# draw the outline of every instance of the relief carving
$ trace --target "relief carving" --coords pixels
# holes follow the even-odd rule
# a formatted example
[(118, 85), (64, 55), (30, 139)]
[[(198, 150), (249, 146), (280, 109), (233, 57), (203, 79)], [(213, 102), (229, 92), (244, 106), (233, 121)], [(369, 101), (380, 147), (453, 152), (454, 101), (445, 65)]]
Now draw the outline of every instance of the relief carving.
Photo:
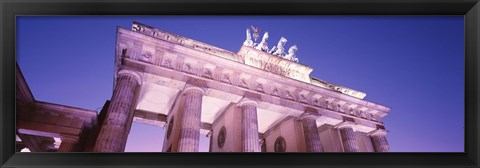
[(339, 108), (337, 108), (339, 112), (340, 112), (344, 113), (345, 111), (343, 107), (339, 104), (336, 106)]
[(229, 83), (231, 83), (230, 78), (230, 74), (223, 74), (222, 80), (220, 81), (227, 83), (231, 84)]
[(354, 109), (352, 108), (349, 109), (349, 114), (352, 115), (354, 115)]
[(226, 130), (227, 129), (223, 126), (220, 130), (218, 134), (217, 140), (217, 144), (219, 148), (222, 148), (224, 146), (226, 139), (227, 134)]
[(285, 152), (286, 150), (286, 143), (285, 139), (281, 136), (277, 138), (274, 144), (274, 151), (277, 152)]
[(148, 63), (152, 63), (152, 54), (149, 52), (148, 52), (141, 54), (141, 55), (139, 59), (140, 61)]
[(263, 92), (264, 92), (262, 85), (263, 84), (257, 83), (256, 90), (256, 91)]
[(331, 102), (327, 101), (325, 103), (327, 109), (332, 110), (333, 110), (333, 106)]
[(183, 68), (183, 71), (191, 74), (193, 73), (193, 70), (190, 64), (188, 63), (186, 63)]
[(209, 69), (205, 69), (203, 75), (203, 77), (210, 78), (208, 79), (213, 79), (212, 74), (212, 73)]
[(166, 59), (164, 62), (163, 66), (170, 69), (173, 69), (172, 60), (170, 59)]
[(376, 121), (377, 121), (377, 119), (375, 115), (374, 114), (370, 114), (371, 118), (371, 120)]
[(238, 55), (238, 58), (240, 62), (245, 63), (245, 56), (243, 55)]
[(144, 30), (141, 28), (144, 28), (139, 25), (135, 24), (133, 24), (132, 27), (132, 31), (136, 32), (140, 32)]
[(306, 103), (307, 101), (306, 96), (302, 94), (300, 96), (300, 102)]
[(277, 88), (274, 88), (272, 94), (275, 96), (279, 96), (279, 92)]
[(287, 100), (288, 99), (292, 99), (293, 101), (293, 98), (289, 91), (287, 90), (285, 95), (286, 95)]
[(314, 99), (313, 102), (314, 107), (315, 106), (319, 106), (319, 100), (318, 99)]
[(362, 118), (366, 118), (366, 113), (364, 111), (360, 111), (360, 117)]
[(241, 79), (240, 84), (241, 87), (248, 88), (247, 84), (245, 80), (246, 79)]

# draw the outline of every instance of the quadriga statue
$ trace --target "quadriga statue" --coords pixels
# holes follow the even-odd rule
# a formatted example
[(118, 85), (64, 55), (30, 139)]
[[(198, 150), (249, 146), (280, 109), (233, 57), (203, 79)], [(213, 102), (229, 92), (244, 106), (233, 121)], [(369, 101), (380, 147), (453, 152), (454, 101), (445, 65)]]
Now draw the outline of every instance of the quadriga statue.
[(251, 36), (250, 30), (247, 28), (246, 31), (246, 39), (243, 44), (243, 45), (251, 47), (252, 45), (253, 47), (253, 42)]
[(288, 51), (288, 52), (289, 53), (282, 58), (288, 59), (292, 61), (298, 62), (298, 58), (297, 58), (295, 53), (297, 53), (295, 52), (299, 50), (298, 49), (296, 45), (294, 45), (290, 47)]
[(268, 45), (266, 41), (267, 41), (269, 37), (268, 32), (265, 32), (261, 42), (255, 47), (256, 49), (266, 52), (268, 52)]
[(272, 47), (272, 49), (268, 52), (274, 55), (283, 57), (286, 54), (285, 51), (284, 47), (287, 41), (287, 39), (283, 37), (281, 37), (277, 45), (277, 46)]

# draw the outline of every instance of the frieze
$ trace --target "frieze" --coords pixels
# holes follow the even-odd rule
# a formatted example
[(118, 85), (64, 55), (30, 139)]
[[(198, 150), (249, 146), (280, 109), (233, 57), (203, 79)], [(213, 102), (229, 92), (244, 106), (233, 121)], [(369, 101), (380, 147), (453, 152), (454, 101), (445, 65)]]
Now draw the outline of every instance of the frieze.
[[(338, 103), (336, 99), (322, 96), (316, 95), (317, 96), (310, 95), (309, 97), (313, 96), (312, 99), (312, 105), (322, 108), (341, 113), (345, 113), (345, 107)], [(271, 95), (284, 98), (289, 100), (296, 101), (303, 103), (308, 104), (307, 95), (301, 92), (298, 96), (300, 97), (296, 100), (292, 93), (292, 89), (284, 90), (283, 92), (283, 96), (280, 95), (280, 90), (278, 86), (274, 86)], [(266, 81), (261, 82), (256, 80), (256, 83), (252, 84), (253, 88), (248, 87), (250, 82), (255, 82), (247, 79), (251, 76), (247, 74), (243, 74), (243, 77), (241, 77), (238, 86), (248, 89), (254, 90), (258, 92), (265, 93), (263, 82), (264, 83), (268, 82)], [(212, 79), (213, 75), (213, 71), (209, 68), (203, 68), (202, 72), (199, 76)], [(191, 61), (187, 62), (188, 63), (183, 63), (183, 67), (182, 71), (192, 74), (195, 67), (192, 66)], [(222, 73), (222, 79), (216, 79), (226, 83), (231, 84), (231, 74), (224, 71)], [(350, 109), (350, 115), (355, 116), (360, 116), (360, 113), (359, 113), (353, 109)], [(170, 59), (168, 56), (164, 62), (170, 65)], [(359, 109), (358, 107), (354, 109)]]
[(313, 105), (318, 107), (319, 105), (320, 107), (319, 99), (313, 99), (312, 103)]
[(264, 92), (263, 87), (261, 83), (257, 83), (257, 86), (255, 90), (259, 92), (263, 92), (262, 93)]
[(328, 100), (326, 102), (325, 100), (325, 105), (327, 109), (332, 110), (333, 110), (333, 106), (331, 102)]
[(365, 112), (364, 111), (360, 111), (360, 117), (366, 119), (367, 117)]
[(183, 70), (185, 72), (191, 74), (193, 74), (193, 69), (190, 63), (186, 63), (185, 65), (184, 63)]
[(231, 84), (230, 75), (231, 74), (225, 73), (224, 73), (221, 81), (226, 83)]
[(355, 109), (351, 108), (349, 110), (349, 115), (354, 115), (354, 110)]
[(152, 54), (150, 52), (146, 52), (142, 54), (141, 55), (139, 60), (147, 63), (152, 63)]
[(248, 86), (246, 80), (242, 78), (240, 81), (239, 87), (240, 86), (244, 88), (248, 88)]
[(301, 94), (300, 97), (299, 101), (303, 103), (307, 103), (307, 100), (305, 95), (303, 94)]
[[(346, 109), (348, 108), (348, 104), (344, 103), (343, 107), (338, 101), (343, 101), (332, 97), (328, 97), (313, 93), (307, 94), (312, 91), (302, 91), (298, 93), (298, 100), (296, 100), (293, 94), (296, 89), (294, 88), (286, 89), (282, 91), (283, 95), (280, 95), (280, 87), (276, 85), (271, 85), (273, 86), (267, 88), (272, 88), (272, 92), (270, 94), (274, 96), (287, 99), (292, 101), (296, 101), (301, 103), (308, 104), (308, 99), (312, 99), (312, 105), (321, 108), (341, 113), (345, 113)], [(265, 85), (262, 83), (266, 83), (270, 82), (263, 79), (261, 81), (257, 80), (249, 80), (252, 76), (248, 74), (239, 74), (240, 81), (238, 84), (238, 86), (248, 89), (254, 90), (261, 93), (265, 93)], [(191, 63), (195, 61), (191, 60), (187, 62), (178, 62), (183, 65), (182, 72), (193, 74), (193, 73), (193, 69), (198, 68), (193, 66), (202, 66), (202, 64), (196, 63)], [(213, 79), (226, 83), (231, 84), (232, 74), (231, 70), (223, 70), (216, 73), (221, 73), (222, 78), (218, 79)], [(362, 118), (366, 119), (367, 112), (364, 112), (364, 114), (360, 114), (360, 112), (355, 110), (365, 109), (369, 108), (357, 106), (349, 109), (349, 115), (359, 117), (363, 116)], [(207, 78), (214, 76), (214, 72), (209, 68), (202, 68), (203, 70), (201, 74), (194, 74), (200, 76)], [(166, 57), (163, 63), (171, 64), (170, 57)], [(250, 88), (248, 87), (250, 84), (255, 87)], [(376, 120), (370, 119), (374, 122)]]
[(352, 116), (360, 117), (360, 107), (359, 106), (355, 108), (354, 108)]
[(278, 88), (275, 87), (272, 92), (272, 95), (277, 96), (279, 96), (279, 92)]
[(370, 117), (372, 121), (377, 121), (376, 115), (370, 113), (370, 116), (372, 117)]
[(337, 108), (339, 112), (344, 113), (345, 111), (343, 106), (339, 104), (337, 104)]
[(211, 70), (210, 70), (206, 68), (205, 68), (202, 76), (209, 79), (213, 79)]
[(290, 100), (294, 100), (293, 96), (291, 95), (290, 91), (287, 90), (285, 93), (285, 97)]
[(162, 63), (163, 67), (165, 67), (170, 69), (174, 69), (173, 68), (172, 60), (169, 58), (168, 58), (166, 59), (165, 60), (163, 64)]

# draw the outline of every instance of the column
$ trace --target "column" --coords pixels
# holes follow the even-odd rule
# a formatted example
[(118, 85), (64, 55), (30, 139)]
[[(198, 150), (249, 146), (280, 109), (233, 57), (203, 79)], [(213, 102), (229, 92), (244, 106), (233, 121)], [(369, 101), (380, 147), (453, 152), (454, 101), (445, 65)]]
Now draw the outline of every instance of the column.
[(141, 78), (139, 74), (133, 71), (127, 70), (120, 70), (118, 73), (117, 79), (113, 95), (111, 99), (111, 102), (107, 110), (106, 117), (101, 128), (93, 152), (123, 152), (124, 146), (123, 145), (124, 138), (128, 137), (123, 135), (126, 133), (126, 126), (129, 121), (129, 115), (133, 112), (132, 107), (134, 103), (135, 90), (141, 83)]
[(323, 152), (323, 150), (321, 144), (320, 138), (316, 122), (316, 116), (312, 115), (306, 115), (301, 118), (302, 125), (303, 127), (306, 149), (307, 152)]
[(371, 133), (370, 134), (370, 135), (375, 152), (388, 152), (389, 150), (389, 146), (388, 142), (386, 138), (386, 135), (387, 131), (382, 129), (378, 129), (380, 130), (376, 130)]
[(258, 127), (257, 112), (257, 102), (250, 100), (244, 100), (238, 105), (241, 107), (242, 113), (242, 124), (241, 129), (242, 137), (241, 142), (242, 140), (242, 152), (261, 152), (259, 137)]
[(337, 127), (340, 133), (341, 138), (345, 153), (346, 152), (360, 152), (359, 149), (355, 135), (353, 128), (354, 123), (345, 122), (337, 126)]
[(204, 93), (203, 89), (197, 87), (191, 86), (186, 88), (183, 92), (185, 96), (185, 102), (183, 114), (182, 119), (180, 137), (179, 136), (178, 152), (198, 152), (199, 148), (199, 141), (200, 131), (201, 117), (202, 97)]
[(62, 137), (61, 138), (61, 143), (57, 152), (74, 152), (75, 148), (79, 141), (78, 142), (78, 138), (71, 136), (73, 137), (67, 136), (69, 137), (66, 136)]

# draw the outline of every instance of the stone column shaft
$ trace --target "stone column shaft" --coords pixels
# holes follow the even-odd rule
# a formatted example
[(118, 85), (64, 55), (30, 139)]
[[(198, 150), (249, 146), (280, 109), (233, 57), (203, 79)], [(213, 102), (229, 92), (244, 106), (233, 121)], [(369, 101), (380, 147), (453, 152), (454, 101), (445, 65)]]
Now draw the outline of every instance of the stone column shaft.
[(114, 92), (109, 106), (107, 112), (106, 117), (99, 133), (94, 150), (96, 152), (123, 152), (123, 142), (125, 137), (127, 123), (130, 115), (137, 86), (141, 83), (139, 78), (132, 75), (122, 74), (119, 73)]
[(347, 126), (339, 128), (339, 130), (341, 137), (345, 153), (346, 152), (359, 152), (359, 149), (353, 128), (350, 126)]
[(242, 143), (242, 152), (261, 152), (259, 137), (258, 129), (257, 112), (256, 104), (250, 103), (246, 104), (241, 105), (242, 111)]
[(186, 96), (185, 100), (185, 104), (183, 113), (181, 126), (181, 130), (178, 147), (178, 152), (198, 152), (199, 148), (199, 142), (201, 118), (201, 113), (202, 101), (203, 91), (196, 89), (191, 89), (184, 91)]
[(306, 117), (301, 119), (304, 132), (306, 147), (307, 152), (323, 152), (323, 150), (322, 148), (319, 134), (315, 118), (310, 117)]
[(389, 150), (389, 146), (388, 142), (386, 138), (386, 134), (384, 133), (380, 133), (378, 134), (372, 134), (371, 137), (372, 142), (375, 150), (375, 152), (388, 152)]

